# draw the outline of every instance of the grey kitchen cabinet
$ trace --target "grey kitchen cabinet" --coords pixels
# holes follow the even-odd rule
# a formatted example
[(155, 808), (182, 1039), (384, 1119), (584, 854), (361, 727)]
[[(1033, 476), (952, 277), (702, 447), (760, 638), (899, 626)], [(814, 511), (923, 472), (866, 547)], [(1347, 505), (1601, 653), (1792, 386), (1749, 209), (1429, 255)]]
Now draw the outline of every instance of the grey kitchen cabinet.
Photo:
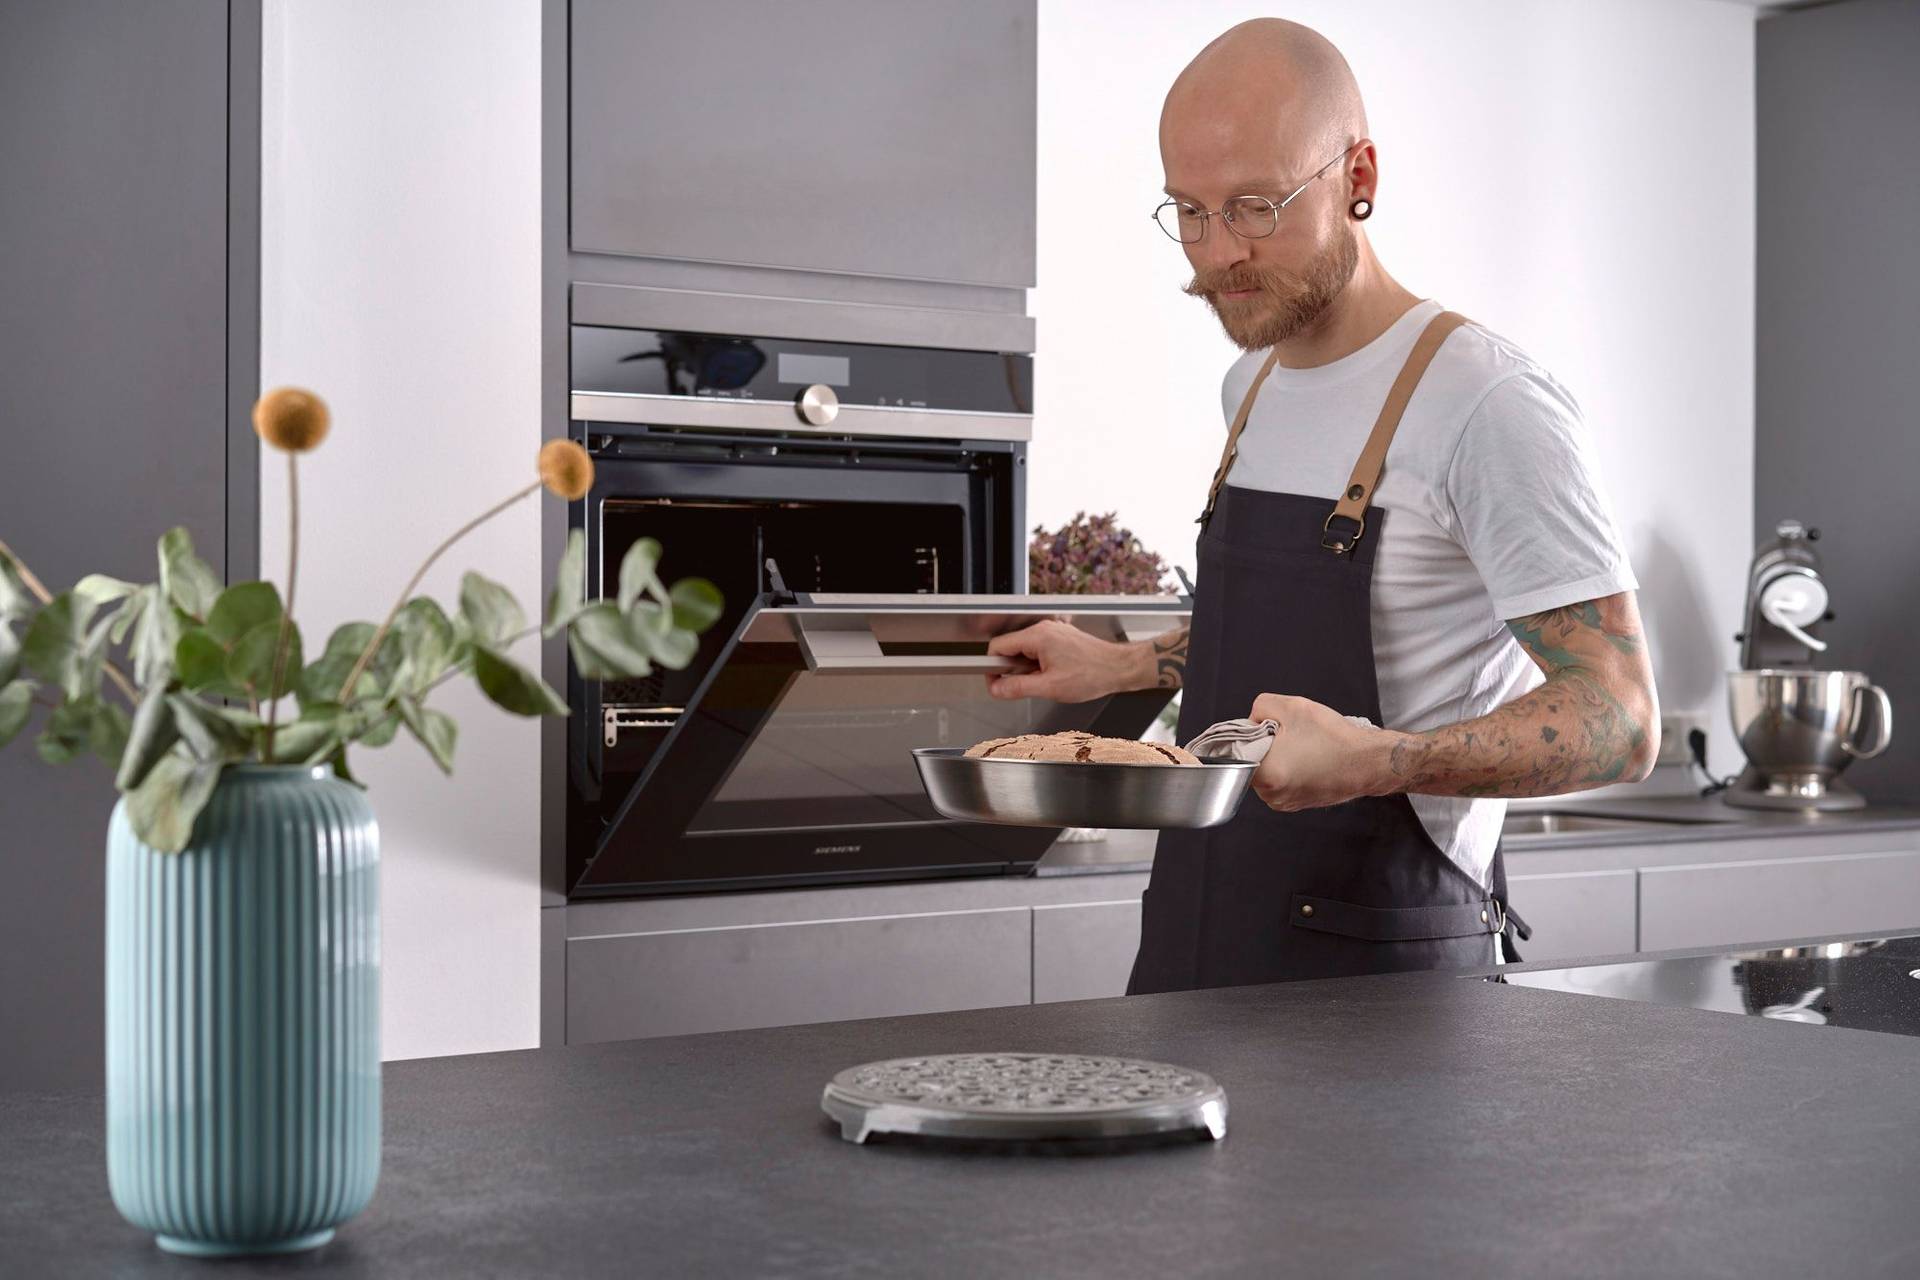
[[(186, 527), (203, 557), (231, 581), (257, 574), (257, 451), (247, 417), (257, 391), (260, 0), (180, 0), (162, 5), (66, 0), (0, 4), (0, 436), (6, 447), (0, 537), (56, 592), (92, 571), (143, 582), (156, 576), (154, 541), (172, 525)], [(90, 757), (56, 770), (37, 759), (31, 742), (18, 738), (0, 752), (0, 975), (0, 1089), (100, 1089), (103, 1071), (104, 845), (115, 794), (109, 770)]]
[(1107, 997), (1125, 994), (1140, 937), (1141, 901), (1137, 896), (1124, 900), (1039, 906), (1033, 907), (1032, 998), (1035, 1003)]
[(1031, 999), (1031, 914), (1026, 907), (998, 908), (638, 933), (569, 939), (566, 958), (567, 1041), (576, 1043), (1024, 1004)]
[(570, 13), (571, 245), (573, 251), (1025, 288), (1034, 283), (1036, 53), (1034, 0), (970, 0), (964, 4), (887, 4), (866, 0), (573, 0)]
[(1762, 942), (1920, 927), (1920, 851), (1909, 847), (1851, 853), (1644, 868), (1640, 873), (1640, 947), (1645, 950)]
[(1625, 869), (1511, 876), (1509, 886), (1513, 907), (1532, 928), (1532, 938), (1518, 945), (1522, 959), (1528, 962), (1635, 951), (1637, 944), (1637, 871)]

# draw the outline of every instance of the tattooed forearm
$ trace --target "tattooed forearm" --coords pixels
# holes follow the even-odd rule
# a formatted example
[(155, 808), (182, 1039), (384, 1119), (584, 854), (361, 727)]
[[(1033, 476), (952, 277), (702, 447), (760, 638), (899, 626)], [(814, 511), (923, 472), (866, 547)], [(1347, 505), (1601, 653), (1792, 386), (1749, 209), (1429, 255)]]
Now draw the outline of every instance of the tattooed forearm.
[(1155, 665), (1155, 688), (1178, 688), (1182, 686), (1188, 656), (1189, 628), (1182, 627), (1154, 639), (1151, 643), (1151, 650)]
[(1514, 620), (1509, 628), (1548, 677), (1545, 685), (1479, 718), (1424, 733), (1398, 735), (1388, 766), (1396, 789), (1413, 793), (1513, 797), (1553, 795), (1645, 777), (1658, 746), (1657, 713), (1650, 670), (1631, 595), (1620, 595)]

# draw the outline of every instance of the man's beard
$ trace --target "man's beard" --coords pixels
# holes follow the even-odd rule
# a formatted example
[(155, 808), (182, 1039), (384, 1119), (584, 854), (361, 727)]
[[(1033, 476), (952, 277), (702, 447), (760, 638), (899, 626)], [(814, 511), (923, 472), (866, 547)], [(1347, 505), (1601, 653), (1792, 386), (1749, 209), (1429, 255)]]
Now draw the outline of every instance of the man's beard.
[[(1200, 271), (1182, 291), (1203, 298), (1214, 312), (1230, 340), (1246, 352), (1267, 348), (1305, 332), (1320, 320), (1352, 278), (1358, 262), (1357, 238), (1350, 226), (1338, 222), (1334, 243), (1300, 275), (1274, 267), (1259, 268), (1247, 262), (1215, 271)], [(1224, 299), (1220, 295), (1227, 290), (1259, 289), (1257, 296), (1243, 299)]]

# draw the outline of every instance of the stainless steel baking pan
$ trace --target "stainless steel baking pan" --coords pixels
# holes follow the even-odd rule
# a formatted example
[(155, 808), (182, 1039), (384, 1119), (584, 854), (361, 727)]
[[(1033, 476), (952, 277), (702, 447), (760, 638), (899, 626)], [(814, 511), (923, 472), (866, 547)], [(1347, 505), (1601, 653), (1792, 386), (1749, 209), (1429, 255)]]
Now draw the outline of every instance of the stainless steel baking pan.
[(962, 748), (919, 748), (912, 751), (922, 782), (935, 809), (948, 818), (1019, 826), (1163, 829), (1212, 827), (1229, 821), (1241, 802), (1256, 764), (1226, 757), (1205, 757), (1198, 766), (1077, 763), (966, 757)]

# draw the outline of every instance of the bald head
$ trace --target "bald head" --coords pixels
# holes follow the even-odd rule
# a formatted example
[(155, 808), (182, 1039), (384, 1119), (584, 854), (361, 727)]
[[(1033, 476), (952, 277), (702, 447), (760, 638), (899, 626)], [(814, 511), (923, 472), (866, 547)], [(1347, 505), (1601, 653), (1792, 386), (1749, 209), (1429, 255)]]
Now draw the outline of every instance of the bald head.
[(1266, 169), (1269, 181), (1292, 175), (1298, 180), (1368, 132), (1364, 106), (1352, 72), (1337, 48), (1313, 29), (1287, 20), (1270, 18), (1242, 22), (1208, 44), (1177, 77), (1165, 100), (1160, 125), (1160, 145), (1171, 178), (1176, 167)]

